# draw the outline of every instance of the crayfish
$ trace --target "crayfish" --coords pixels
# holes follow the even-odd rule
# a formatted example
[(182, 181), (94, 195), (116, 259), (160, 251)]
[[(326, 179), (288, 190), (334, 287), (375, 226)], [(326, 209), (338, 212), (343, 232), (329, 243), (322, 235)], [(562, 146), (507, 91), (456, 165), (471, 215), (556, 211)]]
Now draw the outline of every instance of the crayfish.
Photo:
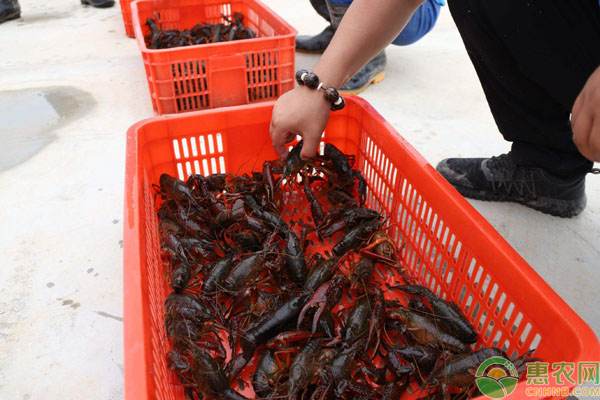
[[(164, 327), (170, 344), (165, 363), (190, 398), (219, 398), (237, 400), (255, 395), (262, 399), (398, 399), (406, 391), (421, 390), (427, 397), (444, 399), (475, 395), (473, 369), (490, 356), (507, 357), (502, 350), (491, 348), (471, 349), (480, 336), (458, 305), (416, 283), (418, 279), (407, 274), (398, 241), (392, 237), (388, 216), (366, 206), (366, 181), (354, 166), (363, 162), (327, 143), (322, 154), (311, 160), (301, 160), (302, 140), (292, 148), (286, 160), (265, 161), (261, 171), (237, 174), (190, 175), (184, 180), (163, 173), (155, 186), (161, 261), (165, 266), (165, 288), (173, 289), (164, 302)], [(251, 35), (242, 24), (243, 17), (234, 13), (229, 25), (197, 26), (185, 34), (158, 30), (153, 21), (147, 21), (152, 33), (148, 40), (169, 45), (189, 42), (195, 34), (207, 41)], [(513, 361), (518, 370), (530, 359), (530, 351)], [(242, 379), (251, 375), (250, 383)]]
[(149, 32), (145, 37), (145, 41), (148, 48), (153, 49), (163, 49), (186, 46), (255, 38), (256, 34), (243, 24), (244, 15), (238, 12), (235, 12), (232, 19), (224, 15), (221, 16), (226, 23), (211, 24), (205, 23), (198, 24), (189, 29), (181, 31), (173, 29), (169, 30), (161, 30), (154, 19), (148, 18), (146, 22)]

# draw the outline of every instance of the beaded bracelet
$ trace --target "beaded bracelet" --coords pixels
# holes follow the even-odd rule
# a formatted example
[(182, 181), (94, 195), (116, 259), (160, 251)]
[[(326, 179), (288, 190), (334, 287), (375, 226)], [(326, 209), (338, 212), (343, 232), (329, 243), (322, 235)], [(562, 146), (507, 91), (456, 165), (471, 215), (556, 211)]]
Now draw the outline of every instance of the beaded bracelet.
[(302, 86), (305, 86), (311, 89), (323, 90), (326, 100), (331, 103), (331, 110), (335, 111), (343, 109), (345, 105), (345, 100), (340, 95), (338, 91), (334, 88), (323, 88), (323, 82), (319, 82), (319, 77), (315, 74), (306, 70), (302, 69), (302, 70), (297, 71), (295, 77), (298, 84)]

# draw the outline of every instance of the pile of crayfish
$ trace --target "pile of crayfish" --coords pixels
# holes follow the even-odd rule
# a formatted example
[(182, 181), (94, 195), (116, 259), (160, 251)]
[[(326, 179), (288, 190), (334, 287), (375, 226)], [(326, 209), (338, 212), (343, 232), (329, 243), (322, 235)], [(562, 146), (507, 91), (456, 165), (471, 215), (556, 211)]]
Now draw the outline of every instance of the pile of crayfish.
[[(246, 175), (215, 174), (207, 176), (192, 175), (185, 182), (163, 173), (156, 188), (163, 201), (158, 211), (161, 245), (168, 261), (167, 282), (173, 290), (165, 300), (165, 328), (171, 346), (166, 360), (189, 399), (204, 398), (245, 399), (255, 393), (255, 398), (322, 399), (341, 398), (398, 399), (411, 384), (429, 398), (467, 398), (476, 394), (473, 371), (490, 356), (509, 357), (498, 348), (471, 349), (479, 335), (455, 304), (444, 300), (425, 287), (416, 284), (399, 263), (395, 242), (386, 232), (386, 219), (378, 211), (365, 207), (367, 185), (361, 173), (353, 168), (354, 160), (330, 144), (325, 145), (324, 154), (305, 162), (300, 157), (301, 141), (290, 152), (285, 161), (265, 162), (261, 171)], [(512, 361), (522, 370), (530, 352)]]
[(238, 12), (234, 12), (232, 19), (222, 14), (221, 16), (227, 22), (215, 24), (201, 23), (196, 25), (190, 29), (186, 29), (182, 31), (176, 30), (161, 30), (153, 19), (148, 18), (146, 23), (150, 31), (145, 37), (145, 41), (148, 48), (153, 49), (162, 49), (228, 41), (256, 38), (256, 34), (243, 24), (244, 15)]

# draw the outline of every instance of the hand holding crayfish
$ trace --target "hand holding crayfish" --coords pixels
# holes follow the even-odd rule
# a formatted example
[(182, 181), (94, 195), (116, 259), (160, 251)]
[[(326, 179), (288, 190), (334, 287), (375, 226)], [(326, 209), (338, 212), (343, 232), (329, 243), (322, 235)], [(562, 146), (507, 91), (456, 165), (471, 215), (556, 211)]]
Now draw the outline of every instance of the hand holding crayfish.
[(330, 105), (320, 92), (300, 86), (281, 96), (274, 106), (270, 130), (270, 134), (275, 150), (280, 157), (286, 159), (288, 151), (285, 144), (291, 142), (297, 134), (304, 139), (304, 145), (300, 155), (302, 159), (313, 158), (317, 153), (320, 139), (329, 118)]

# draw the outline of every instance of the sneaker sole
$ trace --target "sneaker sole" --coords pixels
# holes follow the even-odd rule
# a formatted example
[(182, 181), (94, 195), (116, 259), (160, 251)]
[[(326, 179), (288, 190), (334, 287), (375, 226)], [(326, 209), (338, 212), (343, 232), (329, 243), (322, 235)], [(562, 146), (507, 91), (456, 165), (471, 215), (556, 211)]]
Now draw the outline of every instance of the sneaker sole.
[(385, 71), (381, 71), (383, 72), (378, 73), (374, 78), (362, 87), (352, 90), (341, 90), (340, 88), (339, 93), (340, 93), (348, 95), (355, 95), (361, 93), (365, 90), (366, 90), (368, 86), (379, 83), (385, 79)]
[(324, 53), (325, 49), (321, 50), (309, 50), (296, 48), (295, 50), (298, 52), (308, 54), (320, 54)]
[(535, 200), (521, 200), (509, 197), (504, 194), (499, 194), (487, 191), (472, 189), (453, 185), (459, 193), (466, 197), (478, 200), (500, 202), (514, 202), (544, 213), (563, 218), (570, 218), (579, 214), (585, 209), (587, 200), (585, 195), (580, 201), (569, 200), (562, 200), (545, 197), (542, 197)]
[(85, 0), (81, 0), (81, 4), (85, 5), (89, 5), (98, 8), (106, 8), (111, 7), (115, 4), (114, 0), (107, 1), (93, 5), (92, 5), (90, 1)]

